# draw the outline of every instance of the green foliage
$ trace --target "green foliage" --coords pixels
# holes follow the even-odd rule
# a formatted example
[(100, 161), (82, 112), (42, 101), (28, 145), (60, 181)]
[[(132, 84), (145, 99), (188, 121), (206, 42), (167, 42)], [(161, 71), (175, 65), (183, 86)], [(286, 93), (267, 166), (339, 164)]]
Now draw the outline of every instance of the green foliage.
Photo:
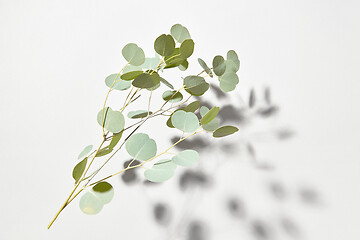
[(194, 113), (200, 106), (200, 101), (195, 101), (186, 106), (183, 110), (187, 112), (192, 112)]
[(100, 126), (102, 126), (107, 130), (113, 133), (117, 133), (123, 130), (124, 129), (125, 121), (123, 114), (119, 111), (114, 111), (109, 107), (107, 107), (102, 110), (100, 110), (97, 116), (97, 120)]
[(184, 41), (183, 41), (179, 49), (179, 53), (181, 58), (185, 59), (189, 58), (193, 53), (194, 49), (194, 43), (192, 39), (188, 39)]
[(151, 169), (147, 169), (144, 173), (145, 178), (150, 181), (153, 182), (161, 182), (165, 181), (169, 179), (174, 175), (176, 167), (176, 164), (173, 163), (172, 160), (168, 159), (163, 159), (154, 164), (152, 168)]
[(229, 71), (231, 72), (225, 72), (220, 78), (219, 76), (220, 84), (220, 89), (225, 92), (229, 92), (235, 89), (239, 81), (238, 77), (236, 73)]
[(173, 157), (172, 160), (175, 164), (182, 166), (186, 166), (187, 167), (192, 166), (199, 161), (199, 157), (200, 159), (198, 152), (194, 150), (184, 150)]
[(133, 86), (140, 88), (152, 88), (156, 86), (160, 83), (160, 78), (158, 74), (156, 73), (151, 74), (149, 73), (143, 73), (136, 77), (134, 81), (132, 83)]
[(173, 85), (166, 80), (164, 78), (160, 77), (160, 82), (162, 83), (171, 89), (174, 89)]
[(78, 159), (80, 159), (84, 157), (92, 150), (93, 146), (94, 145), (89, 145), (87, 146), (86, 146), (78, 156)]
[(129, 64), (136, 66), (138, 66), (142, 65), (145, 61), (145, 55), (143, 50), (135, 44), (133, 43), (129, 43), (122, 49), (122, 53), (123, 57), (127, 60)]
[(180, 111), (176, 111), (171, 117), (171, 120), (174, 127), (184, 132), (192, 132), (196, 131), (199, 127), (199, 121), (197, 117), (194, 113), (190, 112), (186, 112), (182, 110), (178, 110)]
[(180, 101), (183, 99), (183, 95), (180, 92), (168, 90), (164, 92), (162, 96), (163, 100), (168, 101), (171, 103), (175, 103)]
[(134, 111), (130, 111), (127, 116), (130, 118), (134, 119), (139, 118), (144, 118), (153, 113), (151, 112), (146, 111), (148, 110), (138, 110)]
[(119, 74), (112, 74), (107, 77), (106, 76), (105, 83), (107, 87), (117, 90), (121, 90), (120, 91), (129, 89), (131, 85), (131, 82), (125, 81), (121, 79)]
[(230, 135), (238, 131), (239, 129), (233, 126), (225, 126), (221, 127), (217, 129), (213, 132), (213, 137), (218, 138)]
[(169, 56), (174, 52), (175, 48), (175, 42), (172, 36), (170, 35), (162, 34), (155, 40), (154, 44), (154, 48), (157, 53), (162, 56)]
[(205, 72), (211, 77), (213, 77), (213, 74), (211, 70), (207, 65), (204, 60), (203, 60), (200, 58), (198, 58), (198, 62)]
[(180, 24), (176, 24), (172, 26), (170, 31), (172, 36), (176, 39), (177, 42), (182, 43), (184, 40), (192, 38), (191, 37), (189, 33), (188, 29)]
[(183, 82), (186, 91), (192, 95), (196, 96), (200, 96), (204, 94), (209, 88), (209, 84), (205, 81), (203, 77), (190, 75), (192, 76), (186, 76)]
[(130, 72), (124, 73), (120, 78), (124, 80), (132, 80), (136, 78), (138, 76), (144, 72), (142, 71), (132, 71)]
[(87, 164), (87, 159), (88, 159), (87, 157), (85, 158), (76, 165), (73, 170), (72, 175), (75, 181), (75, 184), (79, 181), (85, 169)]
[(201, 118), (200, 123), (203, 125), (205, 125), (209, 123), (216, 117), (218, 113), (220, 108), (218, 107), (214, 107), (209, 111)]
[(155, 156), (157, 151), (157, 147), (156, 142), (152, 139), (146, 134), (142, 133), (138, 133), (133, 135), (126, 141), (125, 147), (126, 145), (126, 149), (130, 156), (137, 160), (144, 161), (145, 161)]
[(110, 183), (104, 182), (99, 182), (89, 191), (84, 194), (81, 198), (79, 204), (80, 208), (85, 214), (92, 215), (98, 214), (102, 209), (104, 205), (110, 203), (114, 196), (114, 190)]
[(225, 70), (226, 70), (226, 66), (225, 61), (223, 57), (219, 55), (218, 55), (214, 57), (213, 61), (212, 65), (213, 63), (213, 69), (214, 73), (218, 76), (222, 76), (220, 75), (224, 74)]
[[(202, 128), (207, 131), (212, 132), (219, 128), (220, 124), (219, 119), (215, 117), (215, 118), (210, 121), (209, 123), (202, 125)], [(203, 118), (210, 110), (207, 107), (203, 106), (200, 109), (200, 114)]]

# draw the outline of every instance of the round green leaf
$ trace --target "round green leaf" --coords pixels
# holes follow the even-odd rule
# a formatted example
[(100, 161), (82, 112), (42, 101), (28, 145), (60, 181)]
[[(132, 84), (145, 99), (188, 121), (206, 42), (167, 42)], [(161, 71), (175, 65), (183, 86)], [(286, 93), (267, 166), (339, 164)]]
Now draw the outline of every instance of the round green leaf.
[(118, 74), (112, 74), (105, 78), (105, 83), (109, 88), (112, 87), (112, 89), (119, 90), (126, 90), (130, 88), (131, 84), (131, 82), (122, 80)]
[(183, 110), (187, 112), (195, 112), (200, 106), (200, 101), (195, 101), (186, 106)]
[(156, 54), (156, 56), (152, 58), (146, 58), (145, 61), (140, 67), (144, 69), (152, 69), (152, 70), (156, 68), (159, 64), (161, 60), (158, 54)]
[(190, 112), (186, 112), (182, 110), (178, 110), (180, 111), (176, 111), (171, 117), (171, 120), (174, 127), (184, 132), (192, 132), (196, 131), (199, 127), (199, 122), (197, 117), (194, 113)]
[(138, 133), (133, 135), (127, 140), (125, 145), (126, 149), (130, 156), (134, 157), (133, 158), (141, 161), (145, 161), (155, 156), (157, 151), (157, 147), (156, 142), (152, 139), (146, 134), (142, 133)]
[(143, 50), (135, 44), (133, 43), (128, 43), (122, 50), (122, 54), (123, 56), (131, 65), (138, 66), (142, 65), (145, 61), (145, 55)]
[(199, 155), (197, 151), (191, 150), (184, 150), (173, 157), (172, 160), (175, 164), (188, 167), (193, 165), (197, 162), (199, 161)]
[(220, 89), (224, 92), (229, 92), (235, 89), (239, 81), (238, 77), (236, 73), (230, 71), (226, 71), (220, 78), (219, 76), (220, 84)]
[(73, 170), (72, 175), (75, 181), (75, 184), (79, 181), (85, 169), (87, 164), (87, 159), (89, 158), (85, 158), (75, 166)]
[(104, 181), (104, 182), (97, 183), (92, 189), (97, 196), (101, 199), (104, 204), (110, 203), (113, 198), (114, 194), (114, 190), (111, 184), (107, 182)]
[(183, 99), (183, 95), (180, 92), (168, 90), (163, 93), (162, 97), (164, 100), (169, 102), (172, 103), (178, 102), (182, 100)]
[(138, 110), (134, 111), (130, 111), (127, 116), (130, 118), (134, 119), (139, 118), (144, 118), (153, 113), (151, 112), (146, 111), (148, 110)]
[(184, 58), (185, 59), (189, 58), (193, 53), (194, 49), (194, 43), (192, 39), (188, 39), (184, 41), (181, 45), (179, 49), (180, 57)]
[(235, 71), (236, 73), (239, 70), (240, 66), (240, 61), (239, 61), (237, 53), (233, 50), (229, 50), (227, 53), (227, 60), (228, 60), (234, 63)]
[(150, 181), (153, 182), (162, 182), (167, 180), (171, 178), (174, 174), (176, 167), (176, 165), (169, 159), (163, 159), (154, 164), (152, 168), (151, 169), (147, 169), (144, 173), (145, 178)]
[(137, 71), (142, 71), (142, 68), (140, 66), (126, 65), (123, 70), (122, 73), (123, 74), (130, 72)]
[(124, 129), (125, 121), (123, 114), (119, 111), (113, 111), (110, 107), (106, 107), (104, 110), (100, 110), (97, 116), (97, 120), (100, 125), (100, 126), (104, 126), (105, 129), (113, 133), (117, 133), (123, 130)]
[(86, 213), (84, 214), (94, 215), (98, 213), (102, 210), (104, 204), (102, 200), (97, 194), (92, 191), (88, 191), (82, 196), (79, 202), (79, 206), (82, 212)]
[(206, 114), (209, 110), (210, 109), (205, 106), (201, 106), (200, 110), (200, 114), (202, 117), (206, 115)]
[(185, 27), (180, 24), (176, 24), (172, 26), (170, 32), (171, 34), (177, 42), (182, 43), (184, 40), (192, 38), (191, 37), (189, 33), (189, 32), (186, 27)]
[(217, 115), (220, 109), (219, 107), (214, 107), (209, 111), (201, 118), (200, 122), (203, 126), (204, 125), (211, 122)]
[(233, 126), (224, 126), (222, 127), (221, 127), (217, 129), (213, 132), (213, 137), (220, 138), (218, 137), (223, 137), (229, 135), (230, 135), (238, 131), (239, 129)]
[(173, 38), (171, 35), (167, 35), (163, 34), (156, 39), (154, 44), (154, 48), (157, 53), (162, 56), (168, 56), (172, 54), (174, 52), (175, 48), (175, 43)]
[(211, 77), (213, 77), (213, 74), (211, 70), (204, 61), (200, 58), (198, 58), (198, 61), (200, 65), (207, 74)]
[(213, 63), (213, 70), (216, 75), (219, 76), (223, 75), (226, 69), (226, 66), (225, 61), (223, 57), (219, 55), (218, 55), (214, 57), (213, 61), (212, 65)]
[(209, 88), (209, 84), (203, 78), (199, 76), (186, 76), (184, 80), (185, 90), (192, 95), (199, 96), (203, 95)]
[(157, 73), (153, 73), (151, 76), (150, 73), (143, 73), (136, 77), (134, 81), (132, 83), (133, 86), (140, 88), (152, 88), (154, 87), (160, 83), (160, 78), (158, 74)]
[(131, 80), (135, 78), (144, 72), (142, 71), (132, 71), (130, 72), (124, 73), (124, 74), (120, 76), (120, 78), (127, 81)]
[(80, 159), (84, 157), (92, 150), (93, 146), (94, 145), (89, 145), (87, 146), (86, 146), (78, 156), (78, 159)]

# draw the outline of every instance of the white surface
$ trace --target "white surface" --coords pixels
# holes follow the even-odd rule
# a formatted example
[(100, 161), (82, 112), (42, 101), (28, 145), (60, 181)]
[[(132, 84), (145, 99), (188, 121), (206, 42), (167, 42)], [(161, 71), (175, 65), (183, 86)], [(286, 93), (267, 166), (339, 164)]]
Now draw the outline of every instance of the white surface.
[[(359, 221), (360, 179), (359, 147), (360, 121), (359, 95), (360, 33), (360, 3), (356, 1), (144, 1), (10, 1), (0, 0), (0, 104), (2, 115), (0, 122), (1, 164), (0, 170), (2, 195), (0, 202), (0, 239), (75, 239), (74, 236), (89, 239), (109, 238), (129, 239), (158, 238), (158, 229), (149, 219), (149, 210), (141, 188), (118, 187), (115, 199), (99, 216), (85, 216), (78, 210), (77, 203), (65, 210), (51, 230), (46, 231), (46, 225), (59, 207), (72, 185), (71, 172), (76, 157), (84, 146), (97, 143), (99, 131), (95, 118), (105, 95), (106, 87), (103, 79), (108, 75), (119, 70), (124, 63), (121, 54), (122, 47), (129, 42), (135, 42), (151, 56), (153, 40), (159, 35), (168, 32), (173, 24), (180, 23), (188, 28), (196, 44), (191, 70), (198, 73), (196, 58), (200, 57), (209, 62), (217, 54), (225, 54), (228, 49), (237, 50), (241, 61), (239, 92), (245, 97), (250, 86), (271, 85), (275, 100), (282, 107), (281, 122), (290, 124), (298, 134), (292, 141), (274, 146), (263, 146), (261, 155), (273, 160), (277, 168), (274, 175), (290, 185), (311, 184), (320, 191), (325, 204), (321, 208), (310, 211), (297, 211), (296, 205), (290, 207), (301, 223), (307, 239), (360, 239)], [(244, 177), (250, 170), (239, 178), (239, 188), (249, 190), (244, 192), (255, 209), (268, 203), (250, 193), (258, 187), (256, 182)], [(214, 239), (239, 239), (239, 233), (220, 222), (212, 231)], [(231, 175), (230, 170), (219, 173), (225, 186)], [(219, 216), (205, 208), (209, 220)], [(123, 206), (136, 206), (133, 212)], [(156, 135), (160, 142), (163, 137)]]

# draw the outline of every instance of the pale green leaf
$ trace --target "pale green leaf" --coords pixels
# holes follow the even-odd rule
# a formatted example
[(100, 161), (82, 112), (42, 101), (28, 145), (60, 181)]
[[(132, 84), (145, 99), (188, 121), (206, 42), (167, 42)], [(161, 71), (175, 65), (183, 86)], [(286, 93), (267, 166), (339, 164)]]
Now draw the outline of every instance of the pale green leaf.
[(240, 61), (239, 61), (237, 53), (233, 50), (229, 50), (227, 53), (227, 60), (232, 62), (234, 63), (235, 71), (236, 73), (239, 70), (240, 66)]
[(123, 114), (119, 111), (114, 111), (109, 107), (107, 107), (102, 110), (100, 110), (97, 116), (97, 120), (100, 126), (104, 126), (104, 130), (105, 129), (113, 133), (117, 133), (123, 130), (125, 124), (125, 120)]
[[(215, 118), (208, 123), (202, 126), (202, 127), (204, 130), (212, 132), (219, 128), (220, 124), (220, 122), (218, 118)], [(202, 106), (200, 109), (200, 114), (203, 118), (209, 111), (209, 110), (206, 106)]]
[(176, 165), (169, 159), (163, 159), (154, 164), (152, 168), (151, 169), (147, 169), (144, 173), (145, 178), (150, 181), (153, 182), (162, 182), (167, 180), (171, 178), (174, 174), (176, 167)]
[(196, 131), (199, 127), (199, 122), (197, 117), (194, 113), (190, 112), (186, 112), (182, 110), (178, 110), (180, 111), (176, 111), (171, 117), (171, 120), (174, 127), (184, 132), (192, 132)]
[(146, 134), (142, 133), (138, 133), (133, 135), (127, 140), (125, 145), (126, 149), (130, 156), (134, 157), (133, 158), (141, 161), (145, 161), (155, 156), (157, 151), (157, 147), (156, 142), (152, 139)]
[(78, 159), (80, 159), (84, 157), (92, 150), (93, 146), (94, 145), (89, 145), (87, 146), (86, 146), (78, 156)]
[(162, 83), (171, 89), (174, 89), (173, 85), (166, 80), (164, 78), (160, 77), (160, 82)]
[(171, 34), (177, 42), (182, 43), (184, 40), (192, 38), (191, 37), (189, 33), (189, 32), (186, 27), (185, 27), (180, 24), (176, 24), (172, 26), (170, 32)]
[(163, 100), (167, 101), (171, 103), (175, 103), (180, 101), (183, 99), (183, 95), (180, 92), (168, 90), (164, 92), (162, 96)]
[(187, 167), (192, 166), (199, 161), (199, 155), (197, 151), (193, 150), (184, 150), (173, 157), (172, 160), (175, 164), (182, 166), (186, 166)]
[(88, 191), (82, 196), (79, 202), (79, 206), (82, 212), (86, 213), (84, 214), (93, 215), (98, 214), (102, 209), (104, 204), (102, 200), (97, 194), (92, 191)]
[(177, 67), (182, 71), (183, 71), (187, 70), (189, 64), (187, 60), (185, 60)]
[(198, 58), (198, 61), (200, 65), (207, 74), (211, 77), (213, 77), (213, 74), (211, 70), (207, 65), (204, 60), (203, 60), (200, 58)]
[(125, 59), (132, 65), (137, 66), (139, 66), (143, 64), (145, 60), (145, 55), (143, 50), (135, 44), (133, 43), (128, 43), (122, 50), (122, 54)]
[(238, 77), (236, 73), (230, 71), (226, 71), (220, 78), (219, 76), (220, 84), (220, 89), (224, 92), (228, 92), (233, 91), (236, 87), (236, 86), (239, 82), (239, 81)]
[(121, 79), (119, 74), (112, 74), (107, 77), (106, 76), (105, 83), (107, 87), (117, 90), (126, 90), (130, 88), (131, 84), (131, 82), (127, 81)]
[(127, 116), (130, 118), (134, 119), (139, 118), (144, 118), (153, 113), (151, 112), (146, 111), (148, 110), (138, 110), (134, 111), (130, 111)]
[(205, 125), (211, 122), (217, 115), (220, 109), (219, 107), (214, 107), (209, 111), (201, 118), (200, 123), (203, 125)]

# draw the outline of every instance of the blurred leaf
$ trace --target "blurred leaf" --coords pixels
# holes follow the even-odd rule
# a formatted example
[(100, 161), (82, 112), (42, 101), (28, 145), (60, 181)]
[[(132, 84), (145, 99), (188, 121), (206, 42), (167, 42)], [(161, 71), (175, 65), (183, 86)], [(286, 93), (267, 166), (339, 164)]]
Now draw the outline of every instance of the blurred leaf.
[(123, 56), (131, 65), (138, 66), (144, 63), (145, 59), (145, 55), (143, 50), (135, 44), (133, 43), (128, 43), (122, 50), (122, 54)]
[(180, 101), (183, 99), (183, 95), (180, 92), (168, 90), (164, 92), (162, 96), (163, 100), (167, 101), (171, 103), (175, 103)]
[(200, 65), (207, 74), (211, 77), (213, 77), (213, 74), (211, 70), (204, 61), (200, 58), (198, 58), (198, 61)]
[(176, 42), (182, 43), (184, 40), (192, 38), (191, 37), (189, 33), (189, 32), (186, 27), (185, 27), (180, 24), (176, 24), (172, 26), (170, 31), (172, 36), (178, 41)]
[(255, 106), (256, 98), (255, 93), (253, 89), (251, 89), (249, 97), (249, 107), (252, 108)]
[(98, 214), (102, 209), (104, 204), (101, 198), (96, 194), (92, 191), (87, 191), (81, 198), (79, 204), (79, 206), (82, 212), (86, 213), (84, 214), (93, 215)]
[(113, 111), (110, 107), (106, 107), (104, 110), (100, 110), (97, 116), (97, 120), (100, 126), (104, 126), (104, 130), (105, 129), (113, 133), (117, 133), (123, 130), (125, 124), (125, 120), (123, 114), (119, 111)]
[(138, 76), (144, 72), (142, 71), (131, 71), (133, 72), (128, 72), (123, 74), (120, 78), (124, 80), (128, 80), (126, 81), (134, 79)]
[(130, 156), (131, 156), (135, 159), (142, 161), (145, 161), (155, 156), (157, 151), (157, 147), (156, 142), (152, 139), (146, 134), (142, 133), (138, 133), (133, 135), (127, 140), (127, 141), (125, 145), (126, 149)]
[(144, 173), (145, 178), (150, 181), (153, 182), (162, 182), (167, 180), (171, 178), (174, 174), (176, 167), (176, 165), (169, 159), (163, 159), (154, 164), (152, 168), (151, 169), (147, 169)]
[(173, 38), (171, 35), (167, 35), (163, 34), (156, 39), (154, 44), (154, 48), (157, 53), (162, 56), (167, 56), (171, 55), (174, 51), (175, 47), (175, 43)]
[(223, 57), (219, 55), (218, 55), (214, 57), (213, 61), (212, 65), (213, 63), (213, 70), (216, 75), (219, 76), (223, 75), (226, 69), (226, 66), (225, 61)]
[(217, 129), (213, 132), (213, 137), (217, 137), (216, 138), (227, 136), (232, 134), (238, 131), (238, 128), (237, 128), (233, 126), (224, 126), (222, 127), (221, 127)]
[(126, 90), (130, 88), (131, 84), (131, 82), (122, 80), (118, 74), (112, 74), (107, 77), (106, 76), (105, 82), (106, 86), (110, 87), (108, 88), (112, 87), (112, 89), (119, 90)]
[(88, 159), (87, 157), (85, 158), (76, 165), (73, 170), (72, 175), (75, 181), (75, 184), (79, 181), (82, 175), (83, 174), (87, 164), (87, 159)]
[(183, 84), (185, 85), (185, 90), (192, 95), (196, 96), (200, 96), (204, 94), (209, 88), (209, 84), (201, 77), (192, 75), (190, 76), (185, 77)]
[(152, 114), (151, 110), (149, 113), (147, 110), (137, 110), (135, 111), (130, 111), (127, 116), (130, 118), (134, 119), (139, 118), (143, 118), (147, 117), (147, 116)]
[(171, 119), (173, 126), (180, 130), (184, 132), (192, 132), (196, 131), (199, 127), (199, 123), (198, 119), (194, 113), (190, 112), (186, 112), (182, 110), (179, 110), (172, 114)]
[(89, 145), (87, 146), (86, 146), (78, 156), (78, 159), (80, 159), (84, 157), (92, 150), (93, 146), (94, 145)]
[(176, 164), (181, 166), (185, 166), (187, 167), (192, 166), (199, 161), (199, 155), (197, 151), (193, 150), (185, 150), (172, 157), (172, 161)]

